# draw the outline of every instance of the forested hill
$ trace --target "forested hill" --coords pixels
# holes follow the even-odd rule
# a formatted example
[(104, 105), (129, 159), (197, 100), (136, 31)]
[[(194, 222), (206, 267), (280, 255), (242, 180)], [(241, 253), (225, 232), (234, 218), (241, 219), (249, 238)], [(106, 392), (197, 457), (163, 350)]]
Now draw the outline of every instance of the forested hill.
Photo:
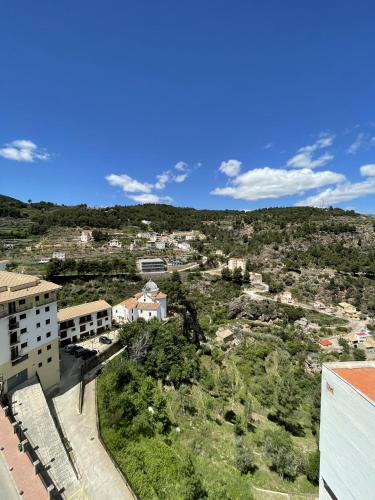
[(309, 207), (297, 207), (261, 209), (253, 211), (217, 210), (197, 210), (193, 208), (181, 207), (175, 207), (170, 205), (152, 204), (125, 206), (118, 205), (109, 207), (97, 208), (91, 208), (84, 204), (75, 206), (57, 205), (49, 202), (25, 203), (10, 197), (0, 195), (0, 217), (8, 217), (20, 219), (27, 219), (33, 224), (35, 233), (41, 233), (52, 226), (78, 227), (87, 226), (94, 228), (119, 228), (125, 225), (142, 226), (142, 220), (148, 220), (152, 222), (153, 229), (157, 231), (168, 230), (182, 230), (197, 229), (210, 222), (222, 221), (234, 224), (243, 223), (269, 222), (282, 228), (291, 223), (297, 223), (307, 221), (327, 221), (333, 217), (355, 218), (360, 216), (352, 211), (345, 211), (341, 209), (320, 209)]

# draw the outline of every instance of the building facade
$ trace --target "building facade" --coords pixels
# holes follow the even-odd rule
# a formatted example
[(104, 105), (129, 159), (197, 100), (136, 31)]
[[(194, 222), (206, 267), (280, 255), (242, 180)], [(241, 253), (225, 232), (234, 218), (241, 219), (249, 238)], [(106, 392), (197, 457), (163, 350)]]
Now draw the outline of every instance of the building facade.
[(127, 299), (113, 307), (113, 320), (120, 324), (134, 321), (141, 318), (145, 319), (147, 321), (154, 318), (159, 320), (163, 320), (167, 318), (167, 295), (160, 291), (156, 283), (150, 280), (146, 283), (141, 292), (137, 293), (132, 297)]
[(236, 257), (230, 257), (228, 261), (228, 267), (230, 271), (233, 271), (238, 268), (239, 270), (240, 268), (243, 274), (246, 270), (246, 258)]
[(162, 259), (158, 258), (146, 258), (142, 259), (138, 259), (137, 262), (137, 268), (140, 272), (145, 273), (161, 273), (165, 272), (166, 267), (164, 262)]
[(375, 486), (375, 361), (365, 361), (363, 362), (336, 362), (324, 364), (322, 370), (321, 405), (320, 446), (320, 473), (319, 500), (369, 500), (374, 498)]
[(93, 239), (92, 232), (91, 230), (82, 230), (80, 236), (80, 241), (83, 243), (87, 243)]
[(58, 321), (60, 344), (62, 346), (78, 341), (91, 336), (103, 333), (112, 326), (112, 308), (107, 302), (102, 300), (92, 302), (65, 308), (58, 311), (57, 315)]
[(61, 287), (33, 276), (8, 272), (0, 270), (0, 380), (3, 394), (10, 391), (20, 384), (37, 375), (45, 391), (59, 383), (60, 379), (60, 368), (58, 342), (57, 309), (57, 292)]

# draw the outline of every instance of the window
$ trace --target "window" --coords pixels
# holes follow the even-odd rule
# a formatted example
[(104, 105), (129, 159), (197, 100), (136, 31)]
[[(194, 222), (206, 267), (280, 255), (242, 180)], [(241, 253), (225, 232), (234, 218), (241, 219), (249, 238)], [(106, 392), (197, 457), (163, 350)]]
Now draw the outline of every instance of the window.
[(38, 351), (38, 355), (40, 355), (42, 353), (42, 349), (39, 349)]
[(50, 363), (52, 361), (52, 357), (50, 357), (47, 359), (47, 363)]
[(49, 312), (50, 311), (50, 307), (48, 306), (46, 307), (45, 308), (45, 312)]
[(36, 328), (40, 328), (41, 325), (39, 321), (36, 325)]
[(80, 328), (80, 332), (84, 332), (86, 328), (86, 326), (85, 325), (81, 325)]
[(22, 328), (20, 331), (21, 334), (23, 334), (27, 332), (27, 328)]
[(153, 313), (149, 312), (149, 316), (150, 318), (152, 314)]
[(37, 338), (37, 342), (40, 342), (41, 340), (41, 336), (38, 336)]
[(44, 298), (47, 299), (49, 298), (49, 294), (47, 292), (45, 295), (44, 293)]
[(46, 321), (46, 325), (50, 324), (50, 319), (47, 319)]
[(26, 319), (26, 314), (22, 314), (22, 316), (21, 314), (19, 319), (21, 320)]
[(40, 299), (39, 295), (38, 297), (37, 295), (35, 298), (36, 301), (39, 301)]
[(27, 347), (28, 343), (26, 342), (25, 342), (21, 344), (21, 347), (22, 349)]
[(61, 339), (63, 339), (67, 337), (67, 332), (65, 331), (61, 332), (60, 331), (60, 335), (59, 333)]
[(39, 368), (42, 367), (42, 362), (39, 362), (38, 365)]
[(19, 305), (22, 306), (20, 305), (25, 305), (26, 301), (25, 299), (21, 299), (20, 301), (19, 299)]
[(51, 348), (51, 344), (47, 346), (47, 350), (50, 350)]
[(40, 314), (40, 310), (38, 309), (36, 309), (36, 315), (39, 315)]
[(51, 336), (51, 332), (47, 332), (46, 337), (47, 338), (49, 338)]

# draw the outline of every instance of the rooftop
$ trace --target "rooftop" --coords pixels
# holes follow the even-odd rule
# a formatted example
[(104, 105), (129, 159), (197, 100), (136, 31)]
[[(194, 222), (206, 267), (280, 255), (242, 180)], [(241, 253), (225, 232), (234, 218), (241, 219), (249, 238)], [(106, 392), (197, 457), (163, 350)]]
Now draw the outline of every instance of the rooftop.
[(356, 362), (334, 363), (328, 363), (327, 366), (329, 368), (337, 375), (348, 383), (356, 390), (375, 403), (375, 362), (371, 361), (366, 361), (364, 362)]
[(141, 263), (160, 263), (164, 264), (164, 261), (162, 259), (158, 258), (142, 258), (137, 260)]
[(332, 345), (332, 342), (328, 339), (322, 339), (321, 341), (320, 339), (320, 344), (323, 346), (328, 346)]
[(28, 275), (5, 271), (0, 271), (0, 302), (6, 302), (27, 296), (57, 290), (62, 287), (50, 282), (42, 280), (36, 276)]
[(75, 306), (65, 308), (59, 310), (57, 315), (58, 319), (58, 322), (64, 321), (85, 315), (97, 312), (108, 309), (111, 309), (111, 307), (106, 301), (102, 300), (98, 300), (93, 302), (82, 304)]

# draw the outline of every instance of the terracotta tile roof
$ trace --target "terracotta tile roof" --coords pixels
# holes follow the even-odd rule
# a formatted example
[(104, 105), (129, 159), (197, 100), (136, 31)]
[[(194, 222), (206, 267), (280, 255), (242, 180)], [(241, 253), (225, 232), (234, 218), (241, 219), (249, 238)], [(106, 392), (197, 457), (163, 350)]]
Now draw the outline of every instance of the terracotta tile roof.
[(138, 302), (137, 307), (138, 309), (145, 310), (155, 310), (159, 309), (160, 305), (159, 303), (152, 303), (142, 302)]
[(122, 304), (121, 305), (128, 309), (134, 308), (137, 306), (138, 302), (136, 299), (137, 298), (129, 298), (120, 303)]
[(342, 378), (348, 382), (356, 389), (373, 401), (375, 401), (375, 367), (354, 367), (352, 368), (334, 368), (333, 371)]
[(330, 340), (326, 339), (323, 339), (319, 341), (320, 345), (324, 346), (328, 346), (332, 345), (332, 342)]
[[(167, 297), (167, 294), (166, 294), (162, 292), (158, 292), (157, 294), (149, 294), (150, 297), (158, 299), (163, 299)], [(139, 292), (135, 294), (134, 295), (135, 298), (139, 298), (145, 294), (143, 292)]]
[(133, 295), (135, 296), (133, 297), (137, 298), (141, 297), (143, 294), (143, 292), (139, 292)]
[(57, 316), (58, 318), (58, 322), (65, 321), (69, 319), (73, 319), (73, 318), (98, 312), (107, 309), (111, 309), (111, 307), (106, 301), (102, 300), (92, 302), (83, 304), (62, 309), (59, 310)]

